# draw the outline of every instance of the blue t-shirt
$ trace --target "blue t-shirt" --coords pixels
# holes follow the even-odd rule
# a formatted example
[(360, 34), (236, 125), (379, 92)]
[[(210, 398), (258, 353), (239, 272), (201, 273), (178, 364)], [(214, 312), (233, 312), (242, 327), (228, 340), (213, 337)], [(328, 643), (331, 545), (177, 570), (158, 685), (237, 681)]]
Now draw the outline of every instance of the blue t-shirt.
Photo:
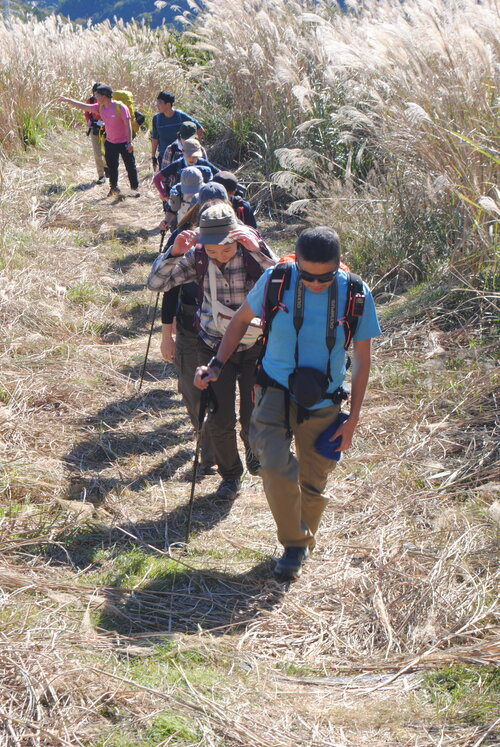
[(166, 117), (163, 113), (159, 112), (153, 116), (152, 125), (152, 139), (159, 140), (158, 147), (160, 162), (166, 148), (176, 140), (179, 129), (182, 123), (186, 121), (190, 121), (195, 123), (199, 130), (202, 126), (197, 120), (178, 109), (174, 109), (172, 117)]
[[(297, 337), (293, 322), (293, 314), (296, 282), (299, 277), (295, 263), (292, 270), (289, 289), (284, 291), (282, 301), (289, 313), (279, 309), (274, 317), (263, 361), (263, 367), (267, 375), (282, 385), (288, 388), (288, 378), (295, 368), (295, 348)], [(326, 343), (326, 330), (328, 318), (328, 289), (320, 293), (313, 293), (305, 287), (303, 323), (298, 336), (298, 365), (315, 368), (326, 374), (328, 358), (328, 349)], [(344, 349), (345, 337), (343, 326), (338, 325), (335, 345), (331, 354), (331, 380), (327, 392), (332, 393), (343, 384), (346, 373), (346, 353)], [(353, 340), (360, 341), (381, 335), (373, 298), (368, 288), (364, 283), (364, 289), (366, 296), (363, 315), (360, 319)], [(272, 267), (262, 275), (247, 296), (247, 300), (255, 316), (262, 316), (266, 287)], [(337, 318), (341, 319), (344, 315), (347, 297), (347, 273), (340, 269), (337, 274), (338, 288)], [(310, 409), (317, 409), (331, 405), (331, 400), (322, 400)]]

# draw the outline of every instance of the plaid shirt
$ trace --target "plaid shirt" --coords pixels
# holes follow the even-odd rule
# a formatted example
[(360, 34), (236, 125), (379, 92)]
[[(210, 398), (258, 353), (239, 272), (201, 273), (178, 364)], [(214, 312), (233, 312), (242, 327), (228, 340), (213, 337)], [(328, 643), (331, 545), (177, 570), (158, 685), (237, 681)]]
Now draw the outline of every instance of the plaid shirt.
[[(219, 302), (235, 311), (246, 299), (248, 293), (254, 285), (254, 281), (247, 276), (243, 261), (243, 247), (238, 243), (236, 254), (225, 264), (223, 272), (215, 263), (217, 298)], [(198, 277), (195, 266), (195, 251), (193, 247), (182, 256), (167, 257), (163, 254), (159, 255), (155, 261), (148, 279), (148, 288), (153, 291), (165, 292), (176, 286), (191, 282), (197, 282)], [(211, 297), (207, 271), (203, 284), (203, 299), (201, 308), (198, 312), (200, 324), (199, 334), (205, 343), (214, 349), (218, 347), (222, 338), (222, 333), (216, 327), (212, 311)], [(276, 264), (277, 258), (268, 256), (261, 252), (253, 252), (252, 256), (264, 270)], [(247, 349), (249, 345), (239, 344), (237, 351)]]

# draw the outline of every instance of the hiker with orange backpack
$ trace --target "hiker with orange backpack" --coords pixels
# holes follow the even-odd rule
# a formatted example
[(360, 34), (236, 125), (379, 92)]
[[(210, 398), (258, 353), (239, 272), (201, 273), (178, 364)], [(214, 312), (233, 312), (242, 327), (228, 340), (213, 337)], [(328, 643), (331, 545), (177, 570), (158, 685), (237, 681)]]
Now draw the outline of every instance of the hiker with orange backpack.
[(139, 184), (132, 141), (133, 137), (131, 114), (127, 105), (112, 98), (113, 94), (111, 87), (101, 84), (94, 93), (97, 103), (89, 104), (71, 99), (63, 96), (59, 97), (60, 102), (69, 104), (79, 109), (98, 115), (105, 125), (106, 132), (105, 147), (105, 156), (109, 175), (110, 187), (109, 196), (121, 199), (121, 194), (118, 188), (118, 171), (119, 157), (121, 156), (126, 168), (131, 190), (134, 197), (139, 197), (138, 188)]
[[(263, 321), (263, 346), (258, 368), (255, 401), (249, 432), (250, 447), (260, 461), (264, 490), (277, 527), (278, 540), (285, 548), (273, 571), (282, 580), (292, 580), (300, 576), (303, 564), (316, 542), (316, 533), (328, 500), (325, 490), (328, 477), (343, 452), (350, 448), (359, 419), (370, 371), (371, 339), (379, 335), (380, 330), (371, 293), (360, 277), (340, 269), (340, 243), (335, 230), (324, 226), (303, 231), (297, 240), (295, 261), (278, 264), (259, 279), (231, 320), (214, 359), (196, 370), (195, 385), (202, 389), (216, 386), (232, 353), (254, 317), (260, 315)], [(343, 386), (347, 367), (346, 350), (353, 341), (350, 410), (348, 415), (340, 412), (341, 403), (348, 396)], [(295, 440), (295, 455), (291, 450), (292, 436)]]

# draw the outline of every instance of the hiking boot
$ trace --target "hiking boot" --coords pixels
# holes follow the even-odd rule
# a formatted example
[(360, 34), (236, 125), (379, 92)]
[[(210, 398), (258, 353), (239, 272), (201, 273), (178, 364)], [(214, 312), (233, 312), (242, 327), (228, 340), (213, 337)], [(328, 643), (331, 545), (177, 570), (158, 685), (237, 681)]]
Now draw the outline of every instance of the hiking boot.
[(101, 176), (97, 179), (96, 184), (100, 185), (105, 183), (106, 182), (106, 178), (103, 174), (103, 176)]
[(216, 498), (228, 500), (234, 500), (239, 493), (240, 492), (241, 482), (238, 478), (234, 480), (222, 480), (217, 489), (216, 494)]
[(205, 464), (201, 464), (199, 470), (201, 475), (207, 476), (214, 475), (216, 471), (215, 469), (215, 465), (211, 463), (207, 463)]
[(140, 192), (137, 190), (131, 190), (130, 197), (137, 198), (141, 197), (140, 196)]
[(246, 465), (248, 471), (251, 475), (255, 476), (259, 474), (261, 467), (261, 465), (258, 459), (255, 455), (251, 450), (247, 448), (245, 457)]
[(119, 188), (115, 187), (111, 187), (107, 195), (107, 197), (112, 197), (116, 199), (122, 199), (122, 196), (120, 191)]
[(304, 547), (289, 546), (286, 547), (282, 556), (277, 562), (274, 570), (274, 574), (282, 579), (291, 580), (298, 578), (302, 572), (302, 565), (309, 555), (308, 548)]

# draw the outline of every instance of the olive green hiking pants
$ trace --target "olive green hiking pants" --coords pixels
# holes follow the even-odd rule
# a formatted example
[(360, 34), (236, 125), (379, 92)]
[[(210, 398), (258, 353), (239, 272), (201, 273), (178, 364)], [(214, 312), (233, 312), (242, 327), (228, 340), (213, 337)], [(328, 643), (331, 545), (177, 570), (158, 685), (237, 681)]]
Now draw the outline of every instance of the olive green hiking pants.
[(91, 131), (90, 136), (92, 145), (94, 158), (98, 176), (99, 179), (105, 175), (105, 168), (106, 164), (102, 150), (99, 135), (95, 135)]

